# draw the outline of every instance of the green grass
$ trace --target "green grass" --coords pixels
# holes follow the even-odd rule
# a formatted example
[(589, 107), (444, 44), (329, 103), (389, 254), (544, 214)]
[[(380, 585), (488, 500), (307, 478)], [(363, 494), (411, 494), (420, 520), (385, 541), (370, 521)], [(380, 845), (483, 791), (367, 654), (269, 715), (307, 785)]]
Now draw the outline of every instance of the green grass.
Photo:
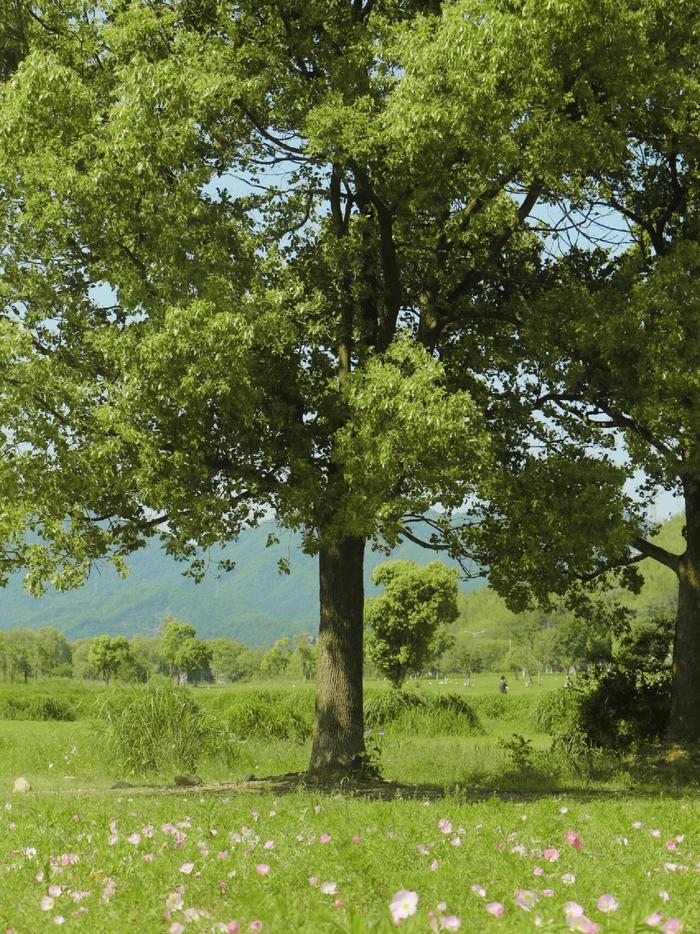
[[(535, 730), (531, 714), (544, 689), (516, 684), (504, 700), (496, 694), (497, 676), (480, 676), (473, 688), (424, 682), (419, 689), (428, 696), (460, 694), (476, 709), (484, 732), (478, 735), (421, 733), (427, 721), (414, 720), (415, 734), (388, 724), (367, 739), (379, 745), (385, 778), (426, 787), (416, 800), (380, 801), (302, 790), (275, 797), (222, 790), (172, 793), (152, 786), (172, 782), (172, 771), (142, 776), (152, 789), (109, 791), (115, 779), (137, 780), (106, 755), (94, 721), (0, 721), (0, 930), (24, 934), (53, 929), (53, 919), (64, 918), (63, 927), (93, 934), (169, 932), (212, 932), (237, 919), (243, 932), (259, 920), (265, 933), (395, 932), (388, 905), (401, 888), (418, 893), (417, 913), (401, 922), (403, 932), (426, 932), (452, 914), (461, 921), (460, 932), (532, 931), (539, 915), (543, 929), (558, 934), (569, 931), (563, 906), (576, 901), (603, 932), (631, 934), (653, 930), (643, 920), (654, 912), (683, 919), (685, 934), (700, 932), (700, 828), (699, 763), (679, 756), (672, 763), (651, 755), (643, 769), (615, 758), (570, 763), (549, 753), (550, 737)], [(303, 770), (309, 759), (309, 741), (279, 739), (268, 732), (263, 738), (241, 737), (233, 763), (211, 754), (200, 761), (197, 772), (208, 784)], [(231, 688), (195, 688), (190, 694), (211, 716), (223, 718), (251, 704), (250, 684)], [(285, 692), (272, 695), (275, 705), (305, 709), (313, 697), (312, 687), (264, 683), (253, 688)], [(517, 765), (507, 746), (516, 732), (530, 744), (524, 761)], [(538, 901), (529, 913), (513, 901), (521, 889), (534, 892)], [(602, 894), (613, 894), (620, 906), (608, 915), (596, 908)], [(24, 796), (11, 792), (18, 775), (28, 777), (34, 789)], [(566, 832), (575, 830), (583, 844), (580, 850), (567, 843)], [(500, 920), (485, 909), (491, 901), (504, 905)], [(554, 863), (541, 855), (550, 846), (560, 851)], [(0, 692), (8, 698), (26, 687), (18, 685)], [(486, 900), (471, 890), (473, 884), (486, 888)], [(336, 892), (321, 892), (321, 883), (335, 883)], [(54, 899), (47, 912), (41, 909), (42, 898)], [(377, 682), (369, 684), (369, 695), (384, 687)], [(550, 678), (546, 688), (557, 688), (561, 679)], [(449, 832), (441, 832), (440, 820), (452, 823)], [(264, 876), (255, 868), (263, 863), (270, 867)], [(93, 703), (80, 706), (82, 713), (94, 711)], [(168, 825), (179, 825), (180, 838)]]
[[(524, 802), (399, 801), (379, 802), (295, 793), (284, 797), (207, 795), (172, 796), (115, 794), (78, 797), (66, 794), (15, 797), (0, 819), (3, 836), (1, 925), (18, 932), (48, 930), (53, 919), (64, 917), (66, 928), (102, 934), (167, 931), (172, 923), (184, 924), (188, 932), (210, 931), (237, 919), (245, 931), (251, 921), (260, 920), (265, 932), (395, 931), (388, 908), (395, 893), (403, 888), (418, 893), (417, 913), (400, 925), (407, 932), (429, 931), (430, 913), (458, 916), (462, 931), (532, 931), (536, 913), (547, 931), (566, 931), (564, 904), (576, 900), (606, 933), (649, 930), (642, 921), (654, 911), (683, 919), (687, 932), (700, 930), (697, 871), (699, 812), (696, 800), (653, 800), (631, 797), (620, 801), (588, 800), (566, 797)], [(533, 891), (538, 900), (531, 914), (513, 904), (519, 890)], [(602, 894), (613, 894), (620, 904), (615, 914), (605, 915), (595, 907)], [(501, 902), (506, 912), (500, 921), (485, 910), (489, 902)], [(574, 829), (584, 846), (578, 850), (567, 843), (566, 834)], [(555, 862), (548, 862), (541, 853), (551, 846), (560, 852)], [(666, 841), (683, 836), (674, 854), (667, 852)], [(664, 868), (669, 860), (689, 867), (687, 872)], [(486, 888), (486, 899), (471, 891), (472, 884)], [(335, 892), (321, 891), (321, 883), (335, 883)], [(187, 909), (195, 909), (199, 916), (186, 923)]]

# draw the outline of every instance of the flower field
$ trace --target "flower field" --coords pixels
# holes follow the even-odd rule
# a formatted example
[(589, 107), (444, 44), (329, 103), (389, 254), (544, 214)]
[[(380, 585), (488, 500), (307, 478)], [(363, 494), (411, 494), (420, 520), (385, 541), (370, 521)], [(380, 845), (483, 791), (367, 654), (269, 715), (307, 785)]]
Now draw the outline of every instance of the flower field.
[[(274, 775), (301, 770), (309, 759), (307, 740), (241, 735), (234, 761), (203, 755), (196, 770), (207, 786), (174, 790), (172, 772), (132, 775), (106, 753), (99, 723), (82, 712), (95, 710), (83, 698), (72, 721), (0, 720), (0, 934), (34, 934), (60, 928), (98, 934), (191, 934), (262, 931), (267, 934), (460, 931), (464, 934), (535, 931), (634, 934), (641, 932), (700, 934), (700, 806), (696, 759), (676, 753), (658, 767), (612, 756), (609, 761), (570, 763), (549, 752), (550, 737), (537, 731), (528, 706), (516, 696), (495, 706), (490, 683), (482, 695), (462, 692), (479, 711), (481, 727), (477, 734), (433, 733), (435, 725), (454, 726), (454, 719), (415, 718), (382, 726), (380, 755), (385, 777), (398, 783), (380, 800), (351, 793), (261, 783), (237, 785), (247, 774)], [(195, 691), (196, 701), (222, 720), (249, 708), (249, 693)], [(32, 784), (29, 793), (15, 793), (12, 786), (21, 774)], [(284, 719), (285, 694), (266, 704)], [(113, 782), (126, 779), (136, 787), (110, 789)], [(432, 692), (459, 690), (455, 684), (431, 687)], [(5, 689), (20, 696), (25, 685)]]
[(627, 798), (616, 800), (583, 800), (575, 796), (504, 802), (496, 798), (471, 804), (453, 799), (384, 802), (298, 792), (278, 797), (216, 794), (108, 793), (7, 796), (1, 811), (0, 914), (2, 930), (25, 934), (61, 927), (89, 932), (269, 932), (444, 931), (661, 932), (700, 932), (700, 809), (696, 800)]

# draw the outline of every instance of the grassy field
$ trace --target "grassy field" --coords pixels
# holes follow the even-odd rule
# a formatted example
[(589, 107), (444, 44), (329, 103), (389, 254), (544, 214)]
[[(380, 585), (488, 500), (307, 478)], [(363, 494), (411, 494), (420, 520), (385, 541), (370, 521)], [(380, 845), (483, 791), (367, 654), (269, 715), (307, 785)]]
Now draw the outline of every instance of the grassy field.
[[(421, 690), (429, 695), (458, 694), (471, 700), (480, 717), (477, 735), (423, 735), (434, 720), (399, 720), (367, 738), (379, 744), (385, 778), (418, 785), (414, 801), (399, 790), (391, 801), (291, 787), (288, 792), (244, 791), (223, 783), (219, 788), (173, 790), (156, 786), (172, 783), (172, 773), (129, 776), (105, 753), (97, 723), (87, 716), (105, 692), (78, 692), (69, 685), (54, 685), (51, 693), (75, 704), (79, 717), (72, 721), (0, 720), (0, 931), (29, 934), (61, 926), (87, 932), (207, 932), (211, 931), (332, 932), (460, 930), (464, 932), (520, 931), (700, 932), (700, 803), (696, 774), (683, 757), (644, 769), (619, 759), (569, 764), (548, 751), (549, 737), (534, 730), (531, 711), (557, 680), (527, 688), (513, 681), (506, 708), (494, 701), (496, 676), (480, 676), (475, 685), (423, 683)], [(227, 765), (211, 755), (200, 762), (196, 772), (210, 785), (304, 769), (308, 758), (308, 740), (239, 738), (234, 761)], [(241, 688), (196, 688), (191, 693), (210, 714), (225, 717), (228, 704), (247, 704), (251, 685)], [(312, 699), (311, 687), (264, 683), (265, 699), (305, 709)], [(33, 784), (29, 794), (13, 794), (14, 779), (21, 774)], [(109, 789), (118, 778), (151, 786)], [(0, 701), (25, 687), (0, 688)], [(383, 685), (368, 684), (368, 696), (376, 695)]]

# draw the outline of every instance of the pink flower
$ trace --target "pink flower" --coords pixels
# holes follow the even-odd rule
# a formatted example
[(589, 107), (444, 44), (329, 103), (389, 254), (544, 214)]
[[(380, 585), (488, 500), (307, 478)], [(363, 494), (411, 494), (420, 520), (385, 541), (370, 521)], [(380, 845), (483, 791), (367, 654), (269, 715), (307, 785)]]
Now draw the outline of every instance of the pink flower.
[(54, 906), (54, 899), (46, 895), (41, 898), (40, 906), (42, 911), (50, 911)]
[(661, 913), (655, 912), (648, 916), (644, 919), (644, 923), (648, 926), (653, 927), (658, 925), (662, 922), (662, 918)]
[(419, 898), (417, 892), (406, 890), (399, 890), (393, 897), (389, 907), (393, 922), (397, 926), (406, 918), (415, 914), (417, 910), (417, 906)]
[(598, 899), (597, 906), (600, 911), (607, 913), (616, 911), (620, 905), (613, 895), (605, 894)]
[(665, 902), (669, 901), (670, 897), (669, 893), (665, 890), (661, 890), (659, 893), (659, 897)]
[(542, 890), (542, 895), (546, 897), (553, 897), (555, 893), (554, 889), (550, 888), (546, 888)]
[(461, 925), (460, 919), (454, 915), (448, 915), (440, 918), (440, 929), (447, 931), (456, 931), (460, 929)]
[(259, 863), (261, 864), (256, 864), (256, 871), (258, 875), (264, 876), (269, 874), (270, 868), (268, 864), (264, 863)]
[(54, 924), (61, 925), (65, 923), (65, 919), (62, 915), (57, 915), (52, 919)]
[(559, 850), (553, 847), (551, 847), (544, 850), (543, 854), (543, 858), (548, 861), (553, 862), (559, 859), (560, 855)]
[(544, 870), (542, 867), (536, 866), (533, 870), (533, 875), (538, 876), (540, 876), (544, 874)]
[(132, 845), (137, 845), (140, 843), (141, 837), (140, 833), (136, 832), (130, 835), (127, 839), (128, 843)]
[(441, 818), (438, 823), (438, 827), (443, 834), (447, 835), (452, 832), (452, 825), (450, 821), (446, 819)]
[(171, 924), (169, 928), (169, 934), (182, 934), (185, 930), (185, 926), (177, 921)]
[(575, 831), (568, 831), (566, 835), (566, 839), (568, 843), (572, 846), (577, 849), (583, 849), (583, 844), (578, 835)]
[(237, 920), (233, 920), (227, 924), (226, 929), (227, 934), (239, 934), (240, 930), (240, 924)]
[(632, 825), (634, 829), (641, 829), (643, 825), (641, 821), (634, 821)]
[(194, 863), (184, 863), (180, 868), (180, 872), (187, 875), (191, 874), (194, 868)]
[(351, 839), (354, 844), (358, 844), (361, 842), (361, 838), (359, 834), (354, 834)]
[(326, 844), (330, 842), (332, 838), (331, 839), (331, 835), (327, 833), (323, 833), (320, 837), (320, 841), (322, 844)]
[(173, 911), (180, 910), (183, 906), (183, 898), (181, 892), (172, 892), (166, 899), (165, 903), (167, 911)]
[(485, 906), (487, 911), (494, 916), (500, 918), (505, 914), (505, 907), (499, 902), (491, 902)]
[(663, 928), (663, 934), (675, 934), (683, 930), (683, 925), (681, 920), (677, 918), (672, 918), (667, 920)]
[(319, 882), (319, 881), (318, 877), (312, 876), (308, 878), (308, 880), (309, 884), (314, 887), (318, 886)]
[(114, 894), (116, 890), (116, 882), (112, 879), (108, 877), (105, 882), (102, 892), (101, 897), (103, 901), (107, 902)]
[(564, 905), (564, 909), (566, 920), (570, 930), (584, 934), (597, 934), (600, 928), (585, 916), (583, 907), (577, 903), (569, 901)]
[(676, 842), (673, 840), (668, 840), (665, 845), (667, 850), (670, 852), (676, 851), (678, 847)]
[(486, 890), (480, 884), (474, 884), (471, 886), (471, 890), (482, 898), (486, 897)]
[(256, 920), (249, 922), (249, 930), (256, 932), (260, 932), (263, 928), (263, 924), (261, 920)]
[(437, 859), (434, 859), (431, 863), (430, 868), (433, 872), (437, 871), (439, 867), (439, 863)]
[(528, 912), (531, 911), (537, 901), (537, 896), (535, 892), (531, 890), (519, 890), (515, 899), (515, 904), (523, 910)]
[(54, 884), (48, 887), (48, 893), (51, 897), (55, 898), (59, 897), (63, 892), (63, 887), (59, 885)]

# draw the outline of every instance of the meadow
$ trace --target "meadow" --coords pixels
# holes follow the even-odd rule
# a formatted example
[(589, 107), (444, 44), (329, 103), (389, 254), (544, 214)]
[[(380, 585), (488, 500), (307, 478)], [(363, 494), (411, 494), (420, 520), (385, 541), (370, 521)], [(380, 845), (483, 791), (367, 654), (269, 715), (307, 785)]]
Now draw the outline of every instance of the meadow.
[[(0, 686), (0, 714), (47, 713), (44, 695), (58, 702), (53, 711), (76, 719), (0, 719), (0, 931), (28, 934), (61, 926), (87, 932), (278, 932), (501, 931), (700, 932), (700, 805), (697, 762), (679, 750), (648, 750), (645, 759), (615, 756), (580, 758), (552, 748), (550, 736), (537, 728), (537, 709), (562, 682), (557, 677), (527, 688), (516, 680), (507, 698), (496, 695), (494, 675), (481, 675), (469, 689), (459, 681), (422, 683), (420, 692), (433, 701), (369, 727), (368, 742), (388, 782), (379, 800), (377, 789), (317, 788), (294, 783), (235, 782), (303, 770), (310, 746), (305, 730), (314, 692), (309, 685), (282, 683), (190, 689), (189, 693), (212, 723), (226, 724), (227, 754), (208, 747), (195, 768), (204, 785), (174, 789), (172, 764), (140, 774), (127, 772), (110, 751), (96, 710), (121, 690), (67, 683)], [(367, 684), (367, 711), (387, 711), (385, 685)], [(471, 722), (443, 700), (450, 695), (466, 699), (477, 716)], [(13, 793), (14, 780), (22, 774), (33, 786), (27, 794)]]

